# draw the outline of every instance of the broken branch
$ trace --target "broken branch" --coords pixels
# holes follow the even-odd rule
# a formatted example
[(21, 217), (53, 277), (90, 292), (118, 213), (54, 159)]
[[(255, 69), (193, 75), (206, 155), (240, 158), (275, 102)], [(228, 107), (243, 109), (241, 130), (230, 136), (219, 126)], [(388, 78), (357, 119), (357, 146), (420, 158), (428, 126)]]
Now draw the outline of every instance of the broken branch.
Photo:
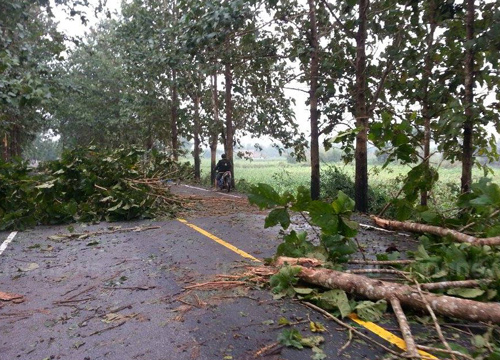
[(380, 347), (384, 350), (398, 357), (405, 357), (400, 354), (366, 335), (360, 331), (344, 322), (334, 316), (325, 310), (313, 304), (308, 302), (302, 301), (301, 303), (310, 308), (322, 314), (329, 319), (334, 321), (338, 324), (356, 334), (362, 338)]
[(411, 330), (406, 317), (401, 307), (401, 302), (395, 297), (390, 298), (390, 302), (399, 324), (406, 346), (406, 351), (409, 358), (421, 358), (418, 353), (413, 335), (411, 334)]
[(496, 246), (500, 245), (500, 236), (485, 238), (479, 238), (459, 232), (455, 230), (430, 225), (408, 222), (403, 222), (391, 220), (383, 219), (376, 216), (372, 216), (373, 221), (379, 226), (384, 228), (388, 228), (420, 233), (427, 233), (444, 237), (449, 236), (457, 241), (477, 246), (487, 245), (492, 246)]
[[(422, 300), (425, 304), (427, 310), (433, 320), (435, 327), (437, 333), (441, 341), (444, 346), (448, 351), (452, 351), (451, 347), (450, 346), (446, 340), (443, 334), (437, 318), (434, 312), (423, 294), (419, 283), (415, 281), (415, 285), (422, 299)], [(452, 360), (456, 360), (456, 357), (452, 354), (451, 353)]]
[(197, 288), (210, 288), (227, 287), (231, 287), (244, 285), (247, 283), (243, 281), (211, 281), (213, 282), (209, 282), (197, 284), (185, 287), (184, 289), (187, 290)]
[[(313, 269), (300, 266), (301, 271), (297, 276), (302, 280), (309, 283), (322, 286), (331, 289), (341, 289), (349, 293), (364, 297), (375, 301), (383, 299), (390, 301), (391, 297), (396, 297), (403, 306), (407, 306), (417, 310), (427, 310), (417, 290), (413, 286), (382, 281), (355, 274), (350, 274), (328, 269)], [(426, 300), (430, 305), (433, 311), (438, 314), (455, 318), (478, 322), (479, 321), (500, 324), (500, 304), (496, 303), (486, 303), (443, 295), (438, 295), (430, 293), (424, 295)], [(290, 261), (284, 261), (278, 257), (277, 263), (290, 263)]]
[(435, 290), (443, 290), (451, 288), (467, 288), (476, 287), (482, 285), (487, 285), (491, 284), (494, 280), (486, 279), (480, 280), (472, 280), (452, 281), (448, 281), (432, 283), (428, 283), (420, 284), (420, 288), (428, 291)]
[(381, 265), (379, 266), (388, 265), (401, 265), (410, 264), (415, 262), (415, 260), (385, 260), (381, 261), (371, 260), (351, 260), (347, 262), (350, 264), (371, 265)]

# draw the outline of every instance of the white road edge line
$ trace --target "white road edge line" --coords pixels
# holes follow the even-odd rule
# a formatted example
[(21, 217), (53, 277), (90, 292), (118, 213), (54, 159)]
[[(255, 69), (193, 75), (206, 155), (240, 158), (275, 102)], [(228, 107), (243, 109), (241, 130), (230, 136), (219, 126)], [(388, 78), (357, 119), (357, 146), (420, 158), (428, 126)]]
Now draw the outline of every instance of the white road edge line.
[[(208, 192), (212, 192), (213, 191), (201, 188), (188, 185), (183, 184), (182, 186), (186, 187), (200, 190)], [(228, 194), (221, 192), (218, 193), (225, 196), (228, 196), (238, 198), (240, 199), (244, 197)]]
[(5, 241), (4, 241), (0, 247), (0, 255), (4, 252), (9, 244), (14, 238), (17, 234), (17, 231), (13, 231), (15, 232), (11, 232)]
[(210, 192), (210, 190), (205, 189), (201, 188), (188, 185), (183, 184), (182, 186), (186, 187), (200, 190), (208, 192)]

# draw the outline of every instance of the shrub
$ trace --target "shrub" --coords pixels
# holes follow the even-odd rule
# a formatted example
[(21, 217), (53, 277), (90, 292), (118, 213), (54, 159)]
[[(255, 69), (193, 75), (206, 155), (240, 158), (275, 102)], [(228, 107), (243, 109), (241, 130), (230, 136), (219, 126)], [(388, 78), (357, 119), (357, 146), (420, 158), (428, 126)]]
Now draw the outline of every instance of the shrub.
[[(333, 199), (337, 197), (339, 191), (341, 191), (351, 198), (355, 198), (354, 182), (350, 176), (336, 166), (334, 165), (329, 165), (322, 171), (321, 178), (321, 197), (324, 199)], [(378, 212), (389, 201), (390, 197), (384, 188), (380, 188), (378, 187), (369, 187), (368, 194), (369, 208), (370, 212)]]

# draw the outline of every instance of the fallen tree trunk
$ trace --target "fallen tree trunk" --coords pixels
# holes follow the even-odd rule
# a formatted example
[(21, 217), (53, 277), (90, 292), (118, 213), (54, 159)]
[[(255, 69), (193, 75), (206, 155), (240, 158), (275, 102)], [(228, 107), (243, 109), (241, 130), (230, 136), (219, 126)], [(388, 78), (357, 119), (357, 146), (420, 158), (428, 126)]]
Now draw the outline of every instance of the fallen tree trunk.
[[(302, 281), (332, 289), (341, 289), (349, 293), (364, 297), (374, 301), (384, 299), (390, 302), (392, 298), (397, 298), (403, 306), (417, 310), (426, 311), (426, 301), (434, 312), (438, 314), (450, 317), (472, 321), (500, 324), (500, 303), (486, 303), (443, 295), (439, 295), (428, 293), (423, 294), (425, 298), (425, 303), (422, 299), (417, 289), (408, 285), (387, 282), (353, 274), (345, 273), (333, 270), (321, 268), (316, 269), (299, 266), (302, 269), (298, 276)], [(287, 258), (279, 257), (276, 262), (277, 265), (287, 263), (294, 266), (293, 258)]]
[(420, 233), (427, 233), (443, 237), (450, 236), (459, 242), (468, 243), (472, 245), (479, 246), (483, 245), (496, 246), (500, 246), (500, 236), (485, 238), (479, 238), (459, 232), (455, 230), (435, 226), (416, 223), (395, 221), (372, 216), (373, 221), (380, 227), (413, 232)]

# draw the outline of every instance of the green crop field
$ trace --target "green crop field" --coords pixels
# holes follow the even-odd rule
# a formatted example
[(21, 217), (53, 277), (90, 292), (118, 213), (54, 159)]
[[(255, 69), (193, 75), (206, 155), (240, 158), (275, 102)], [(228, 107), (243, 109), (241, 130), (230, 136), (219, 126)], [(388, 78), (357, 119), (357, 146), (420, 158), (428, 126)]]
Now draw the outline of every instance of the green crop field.
[[(261, 182), (276, 186), (282, 186), (287, 182), (290, 186), (301, 185), (307, 185), (310, 178), (310, 169), (308, 163), (290, 164), (285, 159), (269, 160), (254, 160), (252, 161), (239, 159), (235, 161), (235, 176), (238, 181), (244, 180), (252, 185)], [(387, 183), (395, 180), (409, 171), (410, 166), (394, 165), (390, 165), (384, 169), (379, 165), (371, 165), (369, 168), (370, 183), (374, 185)], [(439, 168), (439, 182), (448, 183), (460, 184), (461, 170), (459, 166)], [(322, 170), (330, 166), (335, 166), (353, 178), (354, 178), (354, 164), (345, 165), (340, 162), (338, 163), (322, 163)], [(207, 159), (202, 159), (202, 177), (207, 177), (210, 172), (210, 161)], [(494, 169), (494, 174), (487, 175), (496, 182), (500, 182), (500, 169)], [(474, 179), (476, 180), (485, 175), (480, 169), (474, 168)]]
[[(285, 159), (265, 160), (246, 160), (236, 159), (234, 172), (238, 191), (246, 191), (251, 184), (266, 183), (272, 186), (279, 191), (292, 191), (301, 185), (309, 186), (310, 170), (308, 163), (290, 164)], [(369, 183), (371, 188), (384, 199), (389, 199), (395, 196), (402, 186), (402, 179), (411, 167), (400, 165), (390, 165), (383, 169), (381, 165), (370, 165), (369, 170)], [(449, 209), (454, 206), (453, 201), (457, 197), (460, 187), (461, 167), (458, 165), (439, 168), (439, 180), (434, 189), (431, 198), (434, 206), (443, 210)], [(347, 175), (352, 181), (354, 177), (354, 164), (345, 165), (341, 162), (336, 163), (325, 163), (321, 164), (323, 186), (328, 186), (328, 168), (334, 166)], [(210, 159), (202, 159), (202, 178), (204, 184), (209, 185)], [(496, 168), (493, 174), (487, 174), (495, 183), (500, 183), (500, 169)], [(480, 169), (474, 168), (474, 181), (485, 175)]]

